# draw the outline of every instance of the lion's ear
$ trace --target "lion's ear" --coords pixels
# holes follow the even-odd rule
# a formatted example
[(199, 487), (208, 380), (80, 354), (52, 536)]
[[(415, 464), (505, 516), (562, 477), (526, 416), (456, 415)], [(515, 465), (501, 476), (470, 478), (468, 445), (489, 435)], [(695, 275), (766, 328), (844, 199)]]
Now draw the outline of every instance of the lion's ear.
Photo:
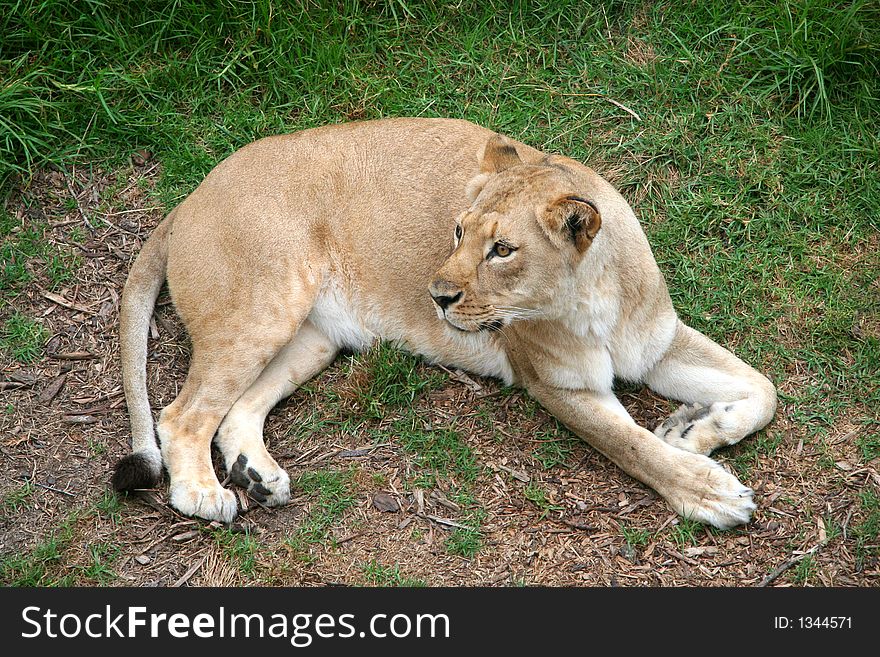
[(522, 163), (517, 151), (508, 138), (496, 133), (487, 142), (478, 153), (477, 157), (479, 164), (480, 173), (470, 180), (465, 189), (465, 194), (470, 202), (474, 202), (481, 192), (492, 175)]
[(472, 203), (474, 202), (482, 191), (491, 176), (486, 173), (480, 173), (468, 182), (465, 188), (465, 194), (468, 200)]
[(591, 201), (572, 195), (568, 195), (559, 198), (548, 206), (545, 213), (545, 224), (550, 231), (560, 233), (574, 244), (579, 253), (584, 253), (589, 247), (601, 227), (601, 217), (598, 207)]
[(517, 165), (523, 164), (515, 148), (507, 138), (499, 134), (495, 134), (489, 140), (485, 146), (482, 154), (480, 158), (480, 170), (482, 173), (491, 174), (497, 173)]

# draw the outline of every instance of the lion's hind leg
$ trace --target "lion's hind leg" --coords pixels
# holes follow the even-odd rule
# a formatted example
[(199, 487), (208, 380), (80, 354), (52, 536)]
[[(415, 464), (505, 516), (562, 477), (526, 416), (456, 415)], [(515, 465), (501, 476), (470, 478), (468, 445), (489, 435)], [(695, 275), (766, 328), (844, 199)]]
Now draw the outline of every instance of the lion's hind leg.
[(238, 397), (257, 377), (262, 369), (289, 337), (277, 329), (256, 334), (230, 336), (224, 340), (194, 340), (192, 361), (186, 381), (177, 398), (161, 412), (158, 427), (162, 456), (170, 478), (170, 501), (172, 506), (185, 515), (230, 523), (237, 513), (237, 503), (234, 494), (220, 485), (212, 466), (210, 450), (211, 440), (221, 421)]
[(215, 441), (223, 456), (227, 471), (233, 483), (247, 490), (249, 495), (265, 506), (278, 506), (288, 503), (290, 496), (289, 477), (268, 452), (263, 439), (263, 429), (266, 416), (280, 400), (290, 395), (300, 385), (327, 367), (334, 360), (339, 348), (307, 319), (302, 325), (293, 340), (283, 347), (256, 380), (235, 403), (220, 426)]
[[(212, 465), (210, 448), (212, 439), (221, 422), (240, 397), (249, 389), (280, 350), (292, 340), (309, 313), (316, 294), (315, 286), (301, 290), (298, 298), (286, 302), (279, 300), (272, 290), (254, 286), (248, 298), (217, 295), (197, 314), (191, 312), (184, 318), (192, 338), (193, 352), (189, 373), (178, 397), (161, 413), (158, 427), (162, 456), (170, 477), (171, 505), (186, 515), (227, 522), (233, 519), (237, 511), (237, 502), (233, 493), (220, 485)], [(234, 312), (217, 312), (234, 304), (238, 304)]]
[(660, 395), (686, 402), (654, 430), (655, 435), (671, 445), (690, 452), (707, 455), (719, 447), (735, 444), (743, 438), (763, 428), (772, 419), (776, 406), (776, 390), (769, 380), (730, 352), (700, 333), (679, 322), (672, 344), (662, 359), (645, 377), (645, 383)]

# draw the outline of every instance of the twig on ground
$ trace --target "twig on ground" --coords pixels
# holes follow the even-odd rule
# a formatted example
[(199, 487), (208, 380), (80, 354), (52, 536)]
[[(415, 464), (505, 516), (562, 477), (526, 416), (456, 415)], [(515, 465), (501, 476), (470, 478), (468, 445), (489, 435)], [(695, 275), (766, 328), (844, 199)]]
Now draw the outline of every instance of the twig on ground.
[(79, 352), (57, 353), (50, 353), (48, 357), (58, 360), (88, 360), (96, 358), (96, 355), (89, 352), (81, 351)]
[(478, 531), (475, 527), (470, 526), (459, 523), (450, 519), (442, 518), (437, 516), (426, 514), (416, 514), (420, 516), (441, 525), (450, 526), (470, 531)]
[(41, 290), (41, 295), (50, 301), (65, 308), (88, 314), (95, 315), (96, 313), (90, 309), (78, 304), (69, 301), (60, 295), (45, 291), (46, 290)]
[(678, 559), (693, 566), (700, 566), (699, 562), (691, 558), (687, 557), (679, 552), (671, 548), (661, 546), (661, 550), (665, 552), (670, 556), (674, 558)]
[(802, 554), (794, 557), (785, 562), (770, 573), (758, 584), (758, 587), (765, 587), (771, 583), (790, 568), (794, 566), (808, 556), (810, 556), (816, 553), (820, 545), (817, 545)]
[(351, 534), (350, 534), (338, 539), (334, 539), (334, 542), (337, 546), (347, 542), (364, 535), (364, 532), (356, 532)]
[(602, 96), (603, 99), (619, 108), (623, 110), (632, 116), (640, 122), (642, 121), (641, 117), (634, 111), (627, 107), (621, 103), (611, 98), (606, 96)]
[(595, 531), (599, 528), (597, 526), (579, 522), (564, 519), (559, 522), (571, 528), (583, 531)]
[(71, 497), (76, 497), (76, 495), (67, 491), (61, 490), (57, 488), (53, 487), (49, 485), (34, 481), (30, 481), (26, 479), (19, 479), (22, 481), (38, 486), (47, 490)]
[(84, 222), (91, 232), (95, 230), (95, 228), (89, 220), (81, 204), (78, 196), (74, 191), (69, 178), (65, 176), (66, 185), (71, 195), (76, 203), (77, 208)]
[(202, 557), (201, 559), (188, 569), (182, 577), (172, 584), (172, 587), (180, 587), (185, 583), (201, 568), (205, 561), (205, 557)]

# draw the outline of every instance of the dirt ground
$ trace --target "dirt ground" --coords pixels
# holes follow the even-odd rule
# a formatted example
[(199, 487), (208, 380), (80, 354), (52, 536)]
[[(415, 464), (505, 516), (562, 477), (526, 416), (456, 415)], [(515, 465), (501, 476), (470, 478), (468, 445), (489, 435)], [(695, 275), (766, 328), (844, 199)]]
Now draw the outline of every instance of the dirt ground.
[[(471, 558), (450, 553), (446, 544), (452, 530), (468, 521), (443, 488), (416, 490), (410, 482), (414, 456), (396, 444), (389, 417), (352, 432), (333, 427), (301, 434), (351, 376), (350, 362), (342, 358), (312, 385), (278, 406), (266, 423), (271, 451), (294, 479), (314, 469), (351, 472), (352, 503), (328, 523), (325, 537), (308, 545), (307, 554), (297, 553), (287, 540), (318, 505), (316, 494), (295, 489), (289, 506), (267, 510), (253, 503), (229, 530), (180, 516), (167, 506), (167, 488), (118, 501), (108, 492), (113, 463), (128, 451), (129, 432), (118, 361), (117, 327), (119, 299), (130, 261), (163, 214), (150, 194), (159, 166), (147, 156), (120, 173), (44, 171), (7, 201), (7, 212), (47, 226), (46, 237), (81, 259), (74, 277), (54, 290), (40, 273), (0, 316), (0, 322), (15, 310), (40, 319), (52, 333), (41, 359), (26, 367), (1, 352), (3, 412), (0, 416), (0, 455), (6, 475), (0, 482), (0, 549), (5, 583), (161, 586), (184, 585), (299, 585), (424, 583), (430, 586), (591, 585), (634, 586), (877, 586), (880, 573), (876, 545), (860, 543), (853, 529), (866, 521), (862, 497), (880, 490), (877, 459), (864, 465), (852, 438), (865, 426), (856, 415), (841, 423), (821, 448), (789, 420), (791, 410), (783, 402), (769, 430), (717, 455), (720, 461), (745, 467), (744, 482), (755, 490), (758, 510), (751, 525), (725, 533), (682, 522), (650, 489), (626, 475), (588, 447), (555, 430), (555, 421), (520, 394), (501, 390), (496, 382), (452, 373), (417, 400), (417, 414), (425, 423), (441, 425), (455, 418), (480, 470), (472, 491), (483, 510), (481, 546)], [(163, 295), (152, 326), (148, 379), (154, 411), (171, 402), (185, 375), (188, 345), (181, 326)], [(646, 390), (621, 390), (623, 403), (640, 423), (652, 427), (674, 407)], [(560, 443), (561, 464), (545, 467), (538, 457), (547, 450), (547, 434)], [(376, 496), (383, 491), (401, 508), (392, 512), (378, 510)], [(776, 382), (783, 392), (800, 384), (796, 370), (788, 380)], [(421, 364), (419, 373), (428, 377), (436, 369)]]

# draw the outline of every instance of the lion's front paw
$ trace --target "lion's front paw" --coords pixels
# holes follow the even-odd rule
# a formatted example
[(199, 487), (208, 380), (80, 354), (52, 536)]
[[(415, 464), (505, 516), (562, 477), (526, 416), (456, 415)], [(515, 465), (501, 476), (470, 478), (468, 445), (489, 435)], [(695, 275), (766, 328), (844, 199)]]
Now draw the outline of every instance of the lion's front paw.
[(237, 513), (237, 500), (232, 492), (223, 488), (218, 482), (203, 484), (193, 481), (172, 482), (170, 489), (170, 502), (172, 506), (184, 515), (191, 516), (228, 523), (234, 519)]
[(229, 475), (232, 482), (248, 491), (249, 495), (260, 503), (267, 506), (280, 506), (286, 504), (290, 498), (290, 484), (289, 475), (271, 458), (249, 457), (241, 453), (229, 469)]
[(726, 529), (749, 522), (756, 506), (753, 500), (753, 491), (739, 482), (735, 476), (729, 473), (716, 462), (704, 456), (682, 452), (678, 461), (671, 492), (664, 495), (674, 509), (681, 515), (722, 529)]

